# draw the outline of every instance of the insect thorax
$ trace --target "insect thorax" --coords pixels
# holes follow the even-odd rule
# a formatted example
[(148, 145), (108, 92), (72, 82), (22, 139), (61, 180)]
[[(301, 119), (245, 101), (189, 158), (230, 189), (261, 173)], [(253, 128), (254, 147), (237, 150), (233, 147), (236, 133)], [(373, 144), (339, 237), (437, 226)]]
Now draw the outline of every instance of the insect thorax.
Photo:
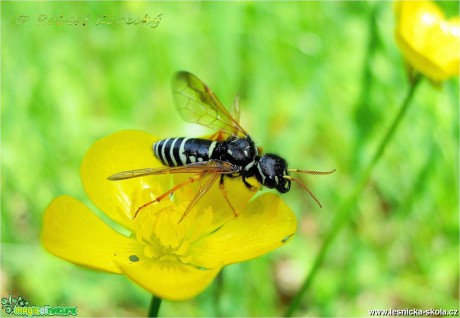
[(223, 154), (222, 160), (232, 163), (232, 164), (240, 166), (242, 169), (249, 170), (254, 162), (257, 155), (257, 148), (252, 140), (249, 136), (245, 138), (238, 138), (232, 137), (227, 140), (222, 142), (222, 146)]

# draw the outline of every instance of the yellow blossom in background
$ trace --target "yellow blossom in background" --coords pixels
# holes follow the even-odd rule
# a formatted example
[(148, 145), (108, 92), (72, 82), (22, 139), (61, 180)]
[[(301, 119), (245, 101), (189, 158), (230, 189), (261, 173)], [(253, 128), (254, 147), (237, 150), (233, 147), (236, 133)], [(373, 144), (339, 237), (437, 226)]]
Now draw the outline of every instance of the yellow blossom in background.
[(440, 81), (448, 79), (450, 77), (459, 75), (460, 59), (460, 19), (458, 16), (450, 19), (446, 19), (445, 15), (437, 5), (431, 1), (397, 1), (395, 5), (396, 26), (395, 35), (398, 45), (407, 63), (416, 71), (434, 81)]
[(52, 201), (45, 212), (42, 233), (42, 242), (49, 252), (68, 261), (89, 268), (112, 273), (123, 274), (153, 294), (164, 299), (179, 300), (194, 297), (209, 285), (223, 266), (257, 257), (285, 244), (296, 230), (296, 219), (293, 213), (281, 200), (278, 195), (267, 193), (254, 198), (254, 193), (248, 190), (240, 180), (226, 180), (228, 195), (240, 215), (236, 218), (223, 197), (217, 183), (209, 191), (196, 205), (182, 222), (178, 223), (188, 203), (196, 193), (198, 185), (188, 186), (176, 192), (171, 200), (165, 199), (157, 204), (152, 204), (142, 210), (136, 218), (131, 219), (136, 208), (160, 195), (177, 183), (179, 178), (166, 175), (137, 178), (119, 181), (110, 181), (106, 178), (116, 172), (162, 165), (152, 154), (152, 144), (159, 139), (140, 131), (123, 131), (102, 139), (94, 144), (85, 157), (81, 169), (81, 176), (84, 188), (90, 198), (99, 209), (131, 233), (127, 235), (117, 232), (106, 224), (81, 202), (67, 195), (61, 196)]

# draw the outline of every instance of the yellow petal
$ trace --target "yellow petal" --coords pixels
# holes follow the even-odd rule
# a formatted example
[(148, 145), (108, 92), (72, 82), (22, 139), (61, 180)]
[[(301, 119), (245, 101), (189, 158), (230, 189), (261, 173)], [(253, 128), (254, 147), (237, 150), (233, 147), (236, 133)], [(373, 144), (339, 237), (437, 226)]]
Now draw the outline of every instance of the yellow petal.
[(112, 230), (81, 202), (67, 195), (63, 195), (58, 197), (52, 201), (45, 211), (41, 236), (42, 243), (49, 252), (59, 257), (78, 265), (94, 269), (115, 273), (122, 273), (115, 262), (129, 262), (129, 256), (143, 253), (143, 245)]
[(159, 139), (142, 131), (129, 130), (116, 133), (99, 140), (93, 145), (85, 156), (81, 168), (81, 176), (84, 188), (90, 198), (96, 205), (100, 209), (114, 220), (123, 225), (130, 230), (134, 230), (137, 223), (132, 218), (133, 212), (140, 206), (152, 200), (152, 192), (158, 195), (167, 190), (171, 181), (171, 176), (154, 176), (115, 181), (106, 180), (111, 175), (123, 171), (162, 166), (160, 162), (154, 157), (152, 150), (152, 144)]
[(460, 21), (458, 17), (453, 19), (447, 20), (442, 12), (436, 4), (430, 1), (397, 1), (395, 7), (395, 13), (397, 21), (397, 25), (395, 36), (398, 44), (407, 62), (416, 70), (431, 79), (437, 81), (445, 80), (450, 77), (459, 75), (460, 57)]
[(278, 195), (271, 193), (265, 193), (252, 201), (247, 205), (244, 212), (238, 217), (234, 218), (219, 229), (198, 242), (193, 243), (193, 253), (195, 261), (204, 267), (210, 268), (248, 260), (259, 256), (269, 252), (285, 244), (292, 236), (296, 232), (297, 222), (296, 217), (290, 209), (281, 199)]
[(220, 268), (208, 269), (200, 269), (175, 261), (154, 261), (145, 257), (140, 257), (138, 262), (127, 263), (119, 265), (123, 272), (132, 280), (147, 290), (152, 294), (164, 299), (173, 300), (182, 300), (194, 297), (205, 289), (213, 280), (220, 270)]

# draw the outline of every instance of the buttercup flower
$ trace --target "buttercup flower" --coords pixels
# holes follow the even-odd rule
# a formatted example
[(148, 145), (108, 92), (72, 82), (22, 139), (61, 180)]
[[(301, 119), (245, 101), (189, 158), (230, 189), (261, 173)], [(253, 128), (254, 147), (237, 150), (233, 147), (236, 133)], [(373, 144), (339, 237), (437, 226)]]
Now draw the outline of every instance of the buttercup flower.
[(197, 192), (198, 184), (189, 185), (175, 192), (172, 198), (147, 206), (133, 220), (132, 215), (138, 207), (160, 195), (182, 180), (190, 175), (177, 176), (164, 175), (130, 179), (119, 181), (108, 181), (107, 177), (117, 172), (162, 165), (152, 154), (151, 145), (159, 139), (140, 131), (123, 131), (102, 139), (95, 143), (84, 158), (81, 169), (81, 176), (84, 188), (90, 198), (99, 209), (131, 233), (127, 235), (116, 231), (108, 226), (81, 202), (67, 195), (61, 196), (52, 201), (45, 212), (42, 233), (42, 242), (49, 252), (68, 261), (86, 267), (112, 273), (123, 274), (156, 296), (172, 300), (181, 300), (195, 296), (208, 286), (223, 266), (257, 257), (285, 244), (296, 230), (296, 219), (292, 212), (276, 194), (265, 193), (253, 199), (254, 193), (247, 190), (241, 181), (226, 179), (225, 184), (230, 200), (240, 215), (236, 218), (222, 195), (217, 182), (182, 221), (178, 223), (187, 205)]
[(396, 26), (395, 35), (398, 45), (406, 61), (413, 69), (434, 81), (441, 81), (453, 76), (459, 76), (460, 58), (460, 19), (458, 16), (450, 19), (446, 19), (444, 14), (436, 4), (430, 1), (397, 1), (395, 5)]

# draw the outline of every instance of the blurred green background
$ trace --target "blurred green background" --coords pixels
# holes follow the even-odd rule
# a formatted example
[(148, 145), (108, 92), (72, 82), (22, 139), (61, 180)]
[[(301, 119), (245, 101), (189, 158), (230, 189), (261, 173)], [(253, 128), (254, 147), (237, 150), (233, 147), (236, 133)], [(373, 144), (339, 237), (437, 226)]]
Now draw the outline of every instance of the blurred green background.
[[(170, 93), (170, 79), (177, 70), (188, 70), (208, 83), (227, 106), (239, 92), (243, 125), (266, 151), (282, 154), (292, 167), (315, 170), (338, 169), (333, 175), (301, 177), (324, 205), (321, 210), (298, 186), (282, 197), (299, 217), (298, 233), (290, 243), (276, 251), (252, 261), (225, 267), (221, 285), (217, 280), (197, 298), (182, 302), (163, 301), (160, 316), (278, 316), (282, 314), (310, 269), (338, 208), (349, 194), (356, 180), (396, 113), (408, 89), (404, 63), (393, 38), (394, 20), (391, 2), (74, 2), (2, 2), (2, 104), (1, 137), (2, 154), (1, 231), (1, 297), (21, 296), (37, 306), (47, 305), (78, 306), (80, 316), (145, 316), (150, 298), (148, 293), (122, 276), (99, 273), (80, 268), (48, 254), (40, 245), (39, 238), (43, 212), (52, 199), (61, 194), (69, 194), (92, 206), (83, 190), (79, 175), (79, 166), (87, 150), (99, 138), (123, 129), (141, 129), (161, 137), (185, 135), (198, 136), (211, 131), (182, 121), (174, 108)], [(426, 81), (421, 83), (408, 112), (364, 192), (359, 196), (352, 214), (330, 249), (296, 315), (303, 316), (366, 316), (369, 309), (458, 308), (459, 288), (458, 151), (459, 133), (458, 80), (454, 79), (437, 88)], [(158, 28), (139, 25), (94, 25), (99, 17), (143, 17), (147, 14), (153, 18), (162, 14)], [(91, 18), (86, 25), (36, 25), (36, 19), (42, 14), (48, 17)], [(458, 3), (441, 3), (449, 16), (458, 12)], [(30, 17), (25, 23), (16, 24), (20, 14)]]

